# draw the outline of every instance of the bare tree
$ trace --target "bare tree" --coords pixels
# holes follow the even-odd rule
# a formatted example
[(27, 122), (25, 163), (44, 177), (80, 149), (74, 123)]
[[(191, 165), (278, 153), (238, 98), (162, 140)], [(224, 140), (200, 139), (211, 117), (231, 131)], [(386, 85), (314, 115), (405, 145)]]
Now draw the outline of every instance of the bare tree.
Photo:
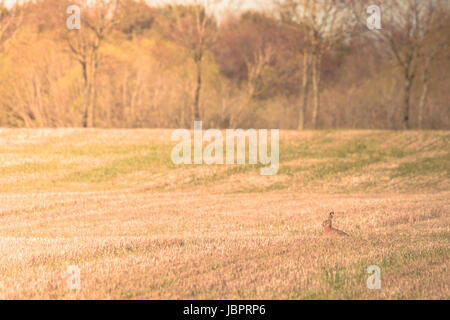
[(428, 22), (429, 33), (422, 39), (421, 48), (419, 54), (420, 63), (422, 70), (422, 90), (419, 101), (417, 119), (417, 124), (419, 129), (422, 129), (423, 125), (423, 116), (426, 106), (429, 93), (430, 70), (433, 63), (449, 51), (450, 45), (449, 33), (445, 32), (448, 27), (448, 18), (450, 18), (448, 14), (445, 10), (440, 10), (437, 12), (433, 10), (427, 13), (431, 15)]
[(115, 23), (116, 11), (119, 5), (119, 0), (98, 0), (90, 6), (88, 1), (78, 2), (82, 9), (81, 26), (80, 30), (64, 30), (63, 35), (75, 61), (78, 61), (82, 69), (84, 89), (85, 109), (84, 108), (82, 123), (83, 127), (95, 127), (95, 123), (96, 85), (96, 78), (101, 60), (100, 48), (104, 41), (106, 36), (112, 29)]
[(262, 79), (265, 68), (271, 65), (275, 61), (277, 50), (280, 46), (282, 32), (275, 20), (270, 18), (264, 13), (253, 14), (249, 12), (245, 12), (241, 17), (239, 22), (234, 26), (235, 32), (229, 35), (240, 39), (239, 50), (246, 67), (247, 75), (247, 95), (249, 100), (261, 94), (260, 83)]
[(165, 7), (165, 16), (162, 22), (165, 26), (167, 36), (183, 47), (187, 49), (195, 63), (196, 69), (196, 81), (194, 97), (194, 102), (192, 106), (192, 117), (193, 121), (200, 120), (200, 103), (203, 80), (203, 64), (206, 51), (212, 47), (217, 38), (217, 23), (213, 14), (215, 7), (223, 1), (221, 0), (195, 0), (187, 5), (169, 5)]
[(243, 119), (242, 112), (251, 105), (252, 100), (264, 94), (265, 89), (264, 82), (264, 74), (268, 67), (274, 64), (282, 33), (276, 20), (270, 17), (265, 13), (258, 13), (246, 12), (239, 16), (235, 16), (229, 17), (222, 25), (219, 40), (220, 45), (216, 45), (216, 54), (222, 54), (224, 45), (228, 51), (228, 56), (233, 62), (228, 64), (234, 69), (236, 80), (243, 89), (240, 98), (240, 102), (236, 104), (235, 109), (230, 118), (230, 124), (235, 127), (241, 125)]
[(299, 116), (298, 129), (304, 129), (305, 116), (308, 104), (309, 87), (312, 83), (313, 95), (312, 127), (316, 129), (320, 105), (321, 77), (322, 62), (324, 55), (334, 48), (339, 43), (345, 39), (354, 29), (355, 23), (353, 18), (351, 9), (345, 1), (329, 0), (277, 0), (276, 2), (283, 20), (288, 20), (289, 23), (300, 30), (304, 40), (303, 57), (302, 88), (303, 100), (299, 112)]
[(282, 0), (276, 0), (275, 3), (277, 5), (280, 15), (281, 20), (290, 27), (296, 29), (303, 38), (303, 44), (301, 50), (303, 56), (302, 63), (302, 101), (299, 108), (298, 130), (303, 130), (305, 125), (305, 117), (308, 106), (308, 101), (310, 82), (311, 49), (311, 47), (307, 42), (309, 29), (307, 24), (303, 20), (303, 11), (300, 9), (301, 5), (308, 7), (310, 6), (310, 1), (306, 1), (292, 0), (280, 1)]
[(362, 25), (366, 24), (366, 8), (370, 5), (376, 4), (381, 8), (382, 16), (382, 29), (370, 31), (370, 36), (376, 38), (385, 47), (389, 48), (403, 76), (403, 101), (401, 109), (403, 128), (408, 130), (411, 126), (411, 97), (412, 87), (417, 76), (417, 72), (421, 64), (424, 64), (423, 72), (424, 86), (424, 94), (420, 103), (418, 118), (419, 126), (422, 121), (422, 112), (426, 99), (428, 88), (428, 69), (430, 64), (439, 51), (440, 42), (433, 44), (427, 41), (432, 33), (440, 29), (437, 17), (440, 8), (444, 5), (444, 1), (440, 0), (420, 0), (386, 1), (372, 1), (353, 1), (353, 6), (355, 15)]
[(247, 89), (248, 99), (251, 100), (254, 96), (258, 94), (257, 89), (257, 83), (260, 78), (261, 77), (265, 67), (270, 64), (275, 54), (275, 48), (270, 44), (263, 47), (258, 48), (252, 55), (248, 57), (244, 57), (245, 63), (247, 67), (248, 78), (247, 81)]
[(23, 21), (24, 13), (24, 9), (16, 3), (11, 9), (6, 8), (3, 0), (0, 0), (0, 50), (6, 41), (14, 36), (14, 35), (19, 29)]

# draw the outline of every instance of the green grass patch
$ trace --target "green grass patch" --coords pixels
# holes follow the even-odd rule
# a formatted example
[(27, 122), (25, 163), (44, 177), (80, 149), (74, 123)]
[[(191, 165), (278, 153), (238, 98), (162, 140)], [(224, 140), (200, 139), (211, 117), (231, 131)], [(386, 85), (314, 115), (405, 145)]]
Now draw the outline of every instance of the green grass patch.
[(106, 163), (104, 166), (73, 172), (66, 176), (61, 180), (73, 182), (84, 182), (99, 183), (120, 177), (119, 176), (141, 171), (146, 171), (152, 173), (175, 168), (170, 159), (170, 148), (167, 146), (148, 146), (140, 155), (114, 160), (109, 163)]
[[(280, 167), (278, 173), (290, 182), (276, 184), (263, 182), (260, 186), (254, 186), (250, 178), (254, 175), (260, 175), (259, 170), (267, 165), (248, 165), (248, 145), (245, 151), (247, 165), (173, 165), (171, 158), (172, 148), (177, 144), (158, 140), (151, 140), (131, 144), (127, 141), (119, 142), (127, 137), (121, 133), (119, 140), (111, 130), (111, 141), (107, 144), (102, 144), (91, 135), (86, 135), (81, 131), (68, 136), (56, 137), (47, 136), (41, 144), (25, 145), (4, 145), (1, 149), (9, 150), (7, 159), (19, 164), (0, 167), (0, 177), (7, 177), (0, 186), (1, 191), (54, 189), (63, 190), (67, 187), (78, 189), (82, 183), (84, 191), (91, 183), (93, 189), (101, 187), (101, 183), (116, 180), (131, 174), (143, 172), (146, 179), (155, 174), (165, 174), (174, 169), (175, 176), (183, 177), (183, 181), (172, 185), (158, 182), (152, 188), (162, 191), (184, 190), (190, 187), (215, 185), (237, 175), (242, 176), (233, 190), (226, 192), (267, 192), (291, 188), (299, 190), (310, 187), (319, 187), (326, 183), (346, 192), (355, 192), (386, 191), (382, 184), (388, 184), (390, 178), (404, 178), (395, 184), (395, 191), (433, 191), (446, 189), (445, 179), (450, 177), (450, 154), (430, 157), (429, 153), (450, 149), (450, 134), (439, 132), (349, 131), (317, 131), (307, 135), (280, 141)], [(339, 185), (343, 177), (355, 177), (354, 182)], [(129, 130), (130, 140), (136, 141), (133, 130)], [(398, 167), (393, 168), (390, 162), (401, 163)], [(367, 170), (372, 164), (378, 164), (372, 170)], [(415, 141), (419, 141), (416, 148), (412, 147)], [(421, 159), (417, 161), (410, 161), (414, 158)], [(414, 179), (422, 176), (426, 179)], [(116, 184), (119, 188), (125, 184)]]
[(30, 174), (37, 173), (37, 174), (50, 172), (58, 169), (62, 167), (62, 166), (59, 162), (55, 161), (44, 162), (42, 161), (32, 161), (21, 164), (3, 167), (0, 167), (0, 175), (19, 174)]
[(398, 167), (393, 170), (391, 174), (391, 178), (403, 177), (418, 176), (424, 176), (432, 174), (440, 173), (446, 176), (446, 177), (450, 177), (450, 152), (447, 155), (430, 158), (421, 159), (417, 161), (401, 163)]

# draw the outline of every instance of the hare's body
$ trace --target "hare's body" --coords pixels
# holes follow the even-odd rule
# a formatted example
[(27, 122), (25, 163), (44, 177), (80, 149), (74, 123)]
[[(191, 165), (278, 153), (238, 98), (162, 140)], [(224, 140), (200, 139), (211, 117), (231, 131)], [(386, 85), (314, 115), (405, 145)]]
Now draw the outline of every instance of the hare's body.
[(322, 225), (324, 232), (325, 235), (328, 236), (349, 236), (348, 234), (342, 231), (332, 227), (332, 220), (334, 213), (335, 212), (331, 212), (328, 219), (323, 222)]

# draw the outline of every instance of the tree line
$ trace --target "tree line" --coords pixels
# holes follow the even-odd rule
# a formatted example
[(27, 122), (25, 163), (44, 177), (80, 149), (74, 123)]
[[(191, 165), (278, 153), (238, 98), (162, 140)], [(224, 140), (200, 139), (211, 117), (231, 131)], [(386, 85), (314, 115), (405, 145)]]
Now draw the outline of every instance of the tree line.
[[(0, 0), (0, 126), (6, 127), (191, 128), (195, 120), (202, 120), (205, 127), (228, 128), (330, 129), (337, 128), (394, 129), (450, 129), (449, 87), (450, 81), (450, 7), (446, 0), (359, 1), (345, 0), (273, 0), (265, 10), (239, 10), (239, 3), (229, 0), (194, 0), (184, 4), (163, 2), (151, 4), (137, 0), (100, 0), (94, 1), (42, 0), (20, 3), (7, 8)], [(377, 4), (381, 11), (381, 28), (368, 29), (371, 17), (367, 7)], [(68, 21), (76, 13), (66, 9), (73, 4), (80, 8), (80, 28), (68, 29)]]

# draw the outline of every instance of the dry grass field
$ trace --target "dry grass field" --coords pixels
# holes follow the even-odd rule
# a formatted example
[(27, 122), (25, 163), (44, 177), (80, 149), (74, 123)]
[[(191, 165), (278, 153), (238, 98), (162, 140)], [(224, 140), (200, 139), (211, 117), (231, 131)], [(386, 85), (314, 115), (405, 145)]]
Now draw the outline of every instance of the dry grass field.
[[(0, 299), (7, 299), (285, 299), (449, 299), (450, 179), (450, 132), (332, 131), (304, 132), (280, 132), (280, 173), (275, 176), (259, 176), (259, 166), (174, 166), (169, 157), (174, 143), (170, 142), (171, 130), (94, 130), (58, 129), (54, 130), (0, 130)], [(334, 225), (351, 235), (347, 238), (323, 237), (321, 225), (331, 210), (335, 212)], [(381, 290), (370, 290), (366, 287), (367, 269), (371, 264), (381, 267)], [(81, 290), (67, 289), (65, 272), (70, 265), (79, 266), (81, 273)]]

